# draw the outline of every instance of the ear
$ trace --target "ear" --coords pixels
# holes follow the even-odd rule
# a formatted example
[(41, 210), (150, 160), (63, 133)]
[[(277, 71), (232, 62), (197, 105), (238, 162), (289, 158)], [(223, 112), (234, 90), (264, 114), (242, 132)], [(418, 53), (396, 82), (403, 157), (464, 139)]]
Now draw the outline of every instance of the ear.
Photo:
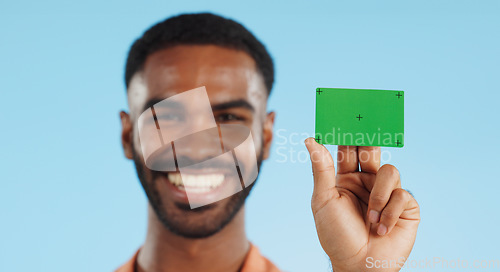
[(270, 155), (271, 143), (272, 143), (273, 135), (273, 129), (275, 117), (275, 112), (269, 112), (266, 116), (266, 118), (264, 122), (263, 133), (263, 160), (267, 159)]
[(122, 145), (124, 152), (126, 158), (131, 159), (133, 158), (132, 147), (133, 149), (132, 136), (133, 130), (133, 126), (130, 120), (130, 118), (129, 114), (124, 111), (121, 111), (120, 114), (121, 123), (122, 127), (121, 138)]

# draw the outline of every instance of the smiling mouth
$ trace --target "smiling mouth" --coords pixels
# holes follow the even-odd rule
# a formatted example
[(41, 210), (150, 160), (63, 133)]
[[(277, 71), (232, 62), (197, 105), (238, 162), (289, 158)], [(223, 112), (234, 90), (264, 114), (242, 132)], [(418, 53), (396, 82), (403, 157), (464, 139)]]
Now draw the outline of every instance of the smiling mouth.
[(188, 191), (191, 193), (199, 193), (197, 194), (207, 193), (218, 188), (223, 184), (225, 177), (224, 173), (186, 174), (181, 175), (179, 172), (168, 172), (167, 175), (168, 180), (171, 184), (175, 186), (181, 191)]

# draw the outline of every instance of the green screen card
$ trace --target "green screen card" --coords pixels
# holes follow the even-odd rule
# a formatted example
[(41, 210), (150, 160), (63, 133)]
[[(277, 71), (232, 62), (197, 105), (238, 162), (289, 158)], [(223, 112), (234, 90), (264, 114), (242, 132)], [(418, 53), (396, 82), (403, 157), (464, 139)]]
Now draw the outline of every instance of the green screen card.
[(382, 90), (356, 89), (326, 88), (316, 88), (316, 105), (315, 138), (319, 144), (360, 146), (404, 147), (404, 91)]

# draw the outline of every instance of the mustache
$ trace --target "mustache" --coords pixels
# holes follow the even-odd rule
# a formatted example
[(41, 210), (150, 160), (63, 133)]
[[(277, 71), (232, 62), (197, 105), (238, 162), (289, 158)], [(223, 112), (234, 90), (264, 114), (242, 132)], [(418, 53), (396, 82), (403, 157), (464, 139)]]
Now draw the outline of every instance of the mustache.
[(163, 150), (157, 154), (156, 153), (148, 159), (148, 167), (152, 172), (160, 174), (161, 173), (165, 174), (169, 172), (173, 172), (182, 171), (183, 168), (189, 167), (190, 170), (217, 169), (221, 170), (223, 172), (239, 167), (240, 171), (244, 171), (246, 167), (238, 162), (232, 150), (228, 152), (233, 153), (229, 156), (218, 156), (222, 154), (213, 154), (206, 156), (193, 158), (195, 157), (186, 155), (174, 156), (175, 152), (170, 148), (167, 150)]
[[(199, 170), (210, 169), (210, 171), (215, 171), (224, 173), (227, 175), (234, 176), (230, 173), (235, 173), (234, 170), (237, 170), (238, 175), (233, 177), (238, 179), (242, 183), (244, 182), (241, 173), (245, 173), (245, 166), (237, 164), (235, 157), (230, 161), (219, 159), (205, 160), (193, 159), (187, 156), (182, 156), (179, 160), (183, 161), (183, 164), (189, 164), (189, 170)], [(172, 171), (158, 171), (152, 170), (151, 172), (154, 180), (159, 176), (165, 175)], [(177, 169), (178, 172), (182, 173), (185, 168), (179, 167)], [(254, 166), (258, 168), (258, 166)]]
[(163, 172), (177, 171), (181, 168), (188, 167), (191, 169), (216, 168), (226, 169), (229, 167), (233, 167), (237, 161), (232, 155), (233, 159), (230, 161), (218, 158), (221, 154), (225, 154), (221, 152), (222, 151), (209, 153), (202, 156), (191, 156), (188, 154), (176, 154), (175, 148), (168, 147), (157, 150), (149, 157), (146, 162), (147, 167), (154, 171)]

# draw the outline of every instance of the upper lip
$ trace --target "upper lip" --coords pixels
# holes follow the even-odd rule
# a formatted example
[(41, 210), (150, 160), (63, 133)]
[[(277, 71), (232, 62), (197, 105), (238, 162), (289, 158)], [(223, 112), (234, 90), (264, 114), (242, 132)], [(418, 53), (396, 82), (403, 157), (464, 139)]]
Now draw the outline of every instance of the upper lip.
[(203, 169), (186, 169), (179, 171), (174, 171), (162, 172), (163, 174), (168, 176), (168, 174), (173, 173), (182, 174), (197, 175), (201, 175), (220, 174), (224, 174), (224, 175), (228, 174), (228, 170), (224, 169), (216, 168), (205, 168)]

